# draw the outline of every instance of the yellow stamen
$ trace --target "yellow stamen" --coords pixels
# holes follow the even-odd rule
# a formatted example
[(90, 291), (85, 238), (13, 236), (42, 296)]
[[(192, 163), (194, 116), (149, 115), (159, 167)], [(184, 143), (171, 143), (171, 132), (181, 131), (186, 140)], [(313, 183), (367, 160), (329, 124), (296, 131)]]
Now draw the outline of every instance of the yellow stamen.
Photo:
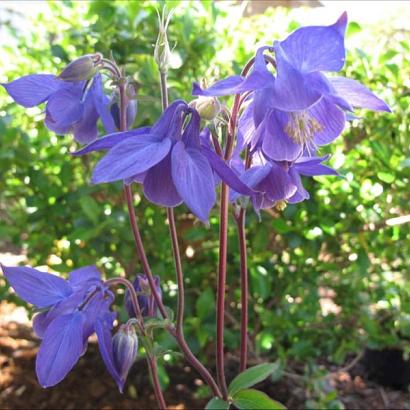
[(308, 148), (314, 146), (313, 139), (314, 135), (319, 132), (323, 130), (323, 126), (314, 118), (309, 115), (305, 110), (301, 112), (296, 112), (290, 113), (290, 117), (288, 122), (286, 125), (284, 130), (289, 137), (296, 143), (307, 147)]

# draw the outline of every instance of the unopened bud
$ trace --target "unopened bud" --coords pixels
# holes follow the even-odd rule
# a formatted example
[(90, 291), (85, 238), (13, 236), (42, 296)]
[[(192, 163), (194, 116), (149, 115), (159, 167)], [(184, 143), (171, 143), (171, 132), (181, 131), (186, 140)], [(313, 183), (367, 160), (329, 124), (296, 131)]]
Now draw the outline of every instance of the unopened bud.
[(167, 29), (173, 12), (172, 9), (166, 18), (165, 16), (165, 9), (164, 9), (161, 17), (158, 12), (159, 31), (154, 51), (154, 58), (160, 72), (165, 73), (167, 72), (169, 67), (170, 67), (172, 55), (169, 45), (167, 34)]
[(205, 120), (210, 121), (214, 119), (221, 111), (222, 106), (217, 98), (213, 97), (199, 97), (191, 102), (189, 105), (197, 110), (201, 118)]
[[(127, 102), (126, 115), (126, 119), (127, 129), (130, 129), (135, 119), (137, 111), (137, 101), (135, 100), (131, 100)], [(116, 100), (111, 106), (110, 110), (111, 116), (112, 116), (117, 129), (119, 130), (120, 128), (120, 113), (119, 104)]]
[[(146, 317), (147, 316), (155, 317), (157, 314), (158, 307), (152, 294), (147, 277), (144, 275), (137, 275), (137, 277), (133, 283), (134, 288), (138, 295), (137, 299), (139, 304), (142, 316)], [(136, 317), (136, 313), (134, 310), (128, 290), (125, 297), (125, 306), (130, 317)], [(158, 276), (154, 276), (155, 289), (157, 294), (162, 298), (162, 291), (160, 285), (160, 280)]]
[(85, 55), (69, 63), (64, 69), (59, 76), (61, 80), (70, 82), (81, 81), (85, 81), (90, 79), (96, 74), (97, 70), (97, 64), (102, 60), (102, 55), (98, 53), (94, 54)]
[(130, 370), (136, 359), (138, 351), (138, 338), (134, 326), (130, 322), (124, 325), (121, 325), (117, 332), (112, 339), (113, 353), (114, 364), (122, 382), (124, 383)]

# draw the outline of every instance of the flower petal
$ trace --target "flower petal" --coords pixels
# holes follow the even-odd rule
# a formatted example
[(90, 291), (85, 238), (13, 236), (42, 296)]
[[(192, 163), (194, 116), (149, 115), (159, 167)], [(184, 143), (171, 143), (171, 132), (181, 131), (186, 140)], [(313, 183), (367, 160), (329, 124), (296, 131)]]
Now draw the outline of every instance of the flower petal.
[(323, 97), (319, 103), (314, 106), (308, 111), (308, 115), (314, 118), (320, 128), (320, 130), (314, 133), (313, 139), (314, 143), (319, 146), (325, 145), (330, 143), (340, 135), (344, 129), (346, 122), (346, 117), (344, 112), (335, 104), (326, 97)]
[(81, 149), (77, 151), (71, 153), (71, 155), (76, 156), (80, 156), (86, 154), (90, 152), (106, 150), (110, 149), (119, 143), (128, 138), (137, 137), (142, 137), (147, 134), (150, 134), (151, 127), (142, 127), (130, 131), (122, 132), (116, 132), (105, 136), (87, 145)]
[(3, 272), (10, 284), (19, 296), (25, 301), (34, 305), (38, 308), (43, 308), (51, 306), (68, 297), (72, 292), (71, 286), (63, 279), (51, 274), (28, 267), (10, 267), (2, 266)]
[(157, 164), (167, 155), (171, 147), (171, 140), (167, 138), (159, 140), (157, 136), (152, 134), (142, 136), (144, 137), (134, 139), (128, 138), (114, 146), (97, 164), (94, 170), (92, 180), (93, 183), (111, 182), (128, 178), (145, 171)]
[(111, 100), (104, 93), (101, 76), (99, 73), (94, 77), (92, 85), (90, 88), (89, 93), (93, 101), (95, 107), (100, 117), (104, 127), (107, 133), (112, 133), (117, 130), (114, 119), (110, 111)]
[(297, 69), (305, 73), (316, 71), (338, 71), (342, 69), (345, 61), (344, 35), (347, 22), (347, 14), (343, 13), (336, 23), (329, 26), (311, 26), (299, 28), (291, 34), (283, 41), (280, 44), (286, 56), (291, 64)]
[(92, 282), (101, 283), (101, 276), (100, 272), (94, 264), (89, 266), (81, 267), (81, 268), (71, 271), (69, 275), (68, 281), (73, 288), (79, 287), (83, 287), (86, 282)]
[(93, 101), (92, 96), (88, 93), (83, 104), (83, 113), (81, 118), (78, 122), (73, 125), (73, 133), (74, 137), (79, 143), (83, 144), (90, 143), (96, 139), (98, 135), (97, 123), (99, 116)]
[(36, 106), (44, 102), (54, 93), (59, 90), (63, 83), (56, 76), (47, 74), (34, 74), (30, 75), (24, 76), (9, 83), (1, 84), (15, 101), (19, 104), (27, 108)]
[(244, 195), (252, 196), (254, 193), (254, 191), (241, 181), (241, 180), (231, 168), (213, 151), (204, 147), (201, 151), (208, 160), (212, 168), (220, 177), (227, 185), (236, 191)]
[(297, 187), (296, 191), (294, 195), (290, 197), (287, 201), (290, 203), (298, 203), (310, 198), (310, 196), (308, 192), (303, 186), (301, 178), (297, 171), (292, 166), (289, 170), (289, 175), (291, 176), (293, 184)]
[(172, 177), (178, 193), (193, 213), (200, 219), (205, 222), (208, 220), (210, 212), (216, 201), (216, 196), (212, 170), (207, 159), (198, 149), (192, 148), (186, 148), (184, 143), (180, 140), (174, 147), (172, 151)]
[(122, 393), (125, 380), (121, 380), (121, 378), (118, 372), (114, 363), (113, 350), (111, 331), (112, 325), (110, 327), (110, 318), (103, 317), (97, 319), (95, 323), (95, 331), (98, 338), (98, 342), (100, 353), (108, 371), (114, 379), (121, 393)]
[(296, 111), (305, 110), (317, 102), (321, 98), (322, 94), (319, 90), (312, 86), (309, 78), (300, 71), (292, 66), (287, 59), (287, 58), (278, 41), (275, 45), (275, 49), (277, 65), (277, 77), (273, 88), (274, 92), (270, 98), (270, 103), (272, 107), (285, 111)]
[(299, 174), (306, 176), (331, 175), (339, 175), (337, 171), (327, 166), (320, 164), (324, 161), (327, 160), (328, 156), (324, 157), (312, 157), (314, 158), (306, 157), (302, 157), (297, 160), (292, 166), (296, 169)]
[(257, 185), (256, 189), (262, 191), (266, 193), (266, 197), (271, 201), (275, 201), (282, 200), (286, 199), (292, 196), (296, 191), (296, 187), (288, 173), (279, 165), (271, 161), (271, 169), (269, 174)]
[(46, 110), (52, 121), (60, 127), (67, 127), (81, 120), (84, 112), (84, 105), (81, 101), (83, 93), (83, 87), (82, 83), (70, 83), (70, 85), (63, 88), (52, 94), (47, 103)]
[[(264, 165), (260, 166), (254, 166), (247, 170), (242, 174), (240, 179), (249, 187), (254, 188), (270, 173), (271, 169), (271, 165)], [(234, 190), (230, 191), (230, 201), (233, 202), (242, 195)]]
[(180, 139), (180, 135), (182, 130), (183, 121), (184, 119), (182, 113), (189, 111), (188, 106), (186, 102), (182, 100), (176, 100), (168, 106), (157, 122), (153, 125), (151, 130), (152, 134), (158, 135), (161, 139), (168, 137), (172, 140)]
[(78, 311), (71, 314), (61, 316), (55, 319), (48, 327), (46, 331), (37, 355), (36, 364), (36, 371), (39, 382), (43, 387), (50, 387), (55, 385), (64, 379), (68, 372), (74, 367), (82, 353), (83, 349), (82, 331), (83, 319), (83, 314)]
[(354, 80), (342, 77), (329, 78), (329, 79), (337, 94), (339, 96), (346, 100), (354, 107), (367, 108), (376, 111), (381, 111), (392, 112), (388, 105), (374, 94), (367, 88), (365, 86)]
[(143, 183), (144, 193), (146, 195), (147, 199), (156, 204), (167, 207), (174, 207), (182, 203), (182, 200), (175, 186), (172, 176), (171, 155), (167, 155), (164, 159), (148, 171)]
[(272, 159), (278, 161), (286, 160), (287, 161), (293, 161), (299, 156), (302, 150), (302, 146), (293, 142), (291, 138), (284, 131), (289, 120), (289, 114), (282, 112), (272, 110), (270, 114), (265, 118), (258, 128), (257, 133), (261, 133), (262, 146), (263, 152)]

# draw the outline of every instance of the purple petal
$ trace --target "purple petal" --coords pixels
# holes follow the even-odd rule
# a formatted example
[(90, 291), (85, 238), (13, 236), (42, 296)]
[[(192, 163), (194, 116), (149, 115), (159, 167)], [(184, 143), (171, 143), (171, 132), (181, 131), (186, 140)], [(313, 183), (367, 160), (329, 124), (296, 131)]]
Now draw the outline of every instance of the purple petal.
[(298, 203), (310, 198), (310, 196), (308, 192), (303, 186), (300, 175), (298, 173), (292, 166), (289, 170), (289, 175), (291, 176), (293, 184), (297, 187), (296, 191), (294, 195), (290, 197), (287, 201), (290, 203)]
[(216, 196), (212, 170), (207, 159), (198, 149), (192, 148), (186, 148), (184, 143), (180, 140), (174, 147), (172, 151), (172, 177), (178, 193), (191, 211), (200, 219), (205, 222), (209, 219), (209, 214), (216, 201)]
[(343, 111), (326, 97), (325, 96), (322, 100), (308, 111), (308, 115), (314, 118), (321, 130), (315, 132), (313, 139), (314, 143), (319, 146), (325, 145), (330, 143), (340, 135), (344, 129), (346, 121), (346, 117)]
[(263, 122), (258, 128), (257, 132), (261, 133), (262, 147), (264, 153), (273, 160), (280, 161), (284, 160), (289, 161), (295, 160), (300, 154), (302, 150), (302, 145), (295, 143), (284, 131), (289, 120), (289, 114), (277, 111), (271, 111), (271, 113), (267, 116)]
[(200, 125), (201, 119), (199, 113), (195, 109), (191, 109), (191, 117), (188, 123), (185, 128), (181, 138), (184, 144), (189, 148), (200, 148)]
[(144, 137), (142, 136), (150, 133), (150, 127), (142, 127), (137, 129), (129, 131), (123, 132), (116, 132), (103, 137), (89, 144), (83, 148), (77, 151), (72, 153), (73, 156), (80, 156), (90, 152), (106, 150), (110, 149), (119, 143), (128, 138), (137, 137)]
[(83, 91), (83, 87), (82, 83), (70, 83), (70, 85), (63, 88), (54, 93), (49, 99), (46, 107), (47, 113), (51, 118), (52, 121), (60, 127), (67, 127), (81, 120), (84, 112), (84, 105), (81, 101)]
[(146, 195), (147, 199), (156, 204), (167, 207), (174, 207), (182, 203), (182, 200), (176, 188), (172, 178), (171, 155), (167, 155), (162, 161), (149, 170), (144, 179), (143, 185), (144, 187), (144, 194)]
[(382, 111), (391, 112), (390, 108), (384, 101), (379, 98), (363, 85), (354, 80), (342, 77), (329, 78), (329, 79), (338, 96), (346, 100), (354, 107), (365, 108), (377, 111)]
[(142, 137), (133, 139), (129, 138), (117, 144), (98, 162), (94, 170), (92, 180), (93, 183), (111, 182), (118, 180), (122, 180), (143, 172), (149, 169), (160, 162), (168, 153), (171, 147), (171, 140), (167, 138), (159, 140), (157, 136), (151, 135), (145, 135)]
[(177, 100), (172, 103), (167, 108), (157, 122), (153, 125), (151, 130), (152, 134), (158, 135), (161, 139), (168, 137), (172, 140), (180, 139), (180, 135), (182, 130), (183, 120), (183, 113), (188, 111), (188, 105), (182, 100)]
[(246, 106), (239, 119), (238, 123), (237, 142), (236, 146), (234, 150), (233, 156), (239, 156), (243, 150), (245, 146), (251, 144), (252, 140), (255, 135), (255, 130), (254, 107), (255, 105), (253, 101)]
[(290, 176), (281, 166), (276, 164), (272, 161), (270, 173), (257, 185), (256, 189), (265, 192), (268, 199), (272, 201), (284, 200), (292, 196), (296, 191), (296, 187)]
[(63, 279), (51, 274), (39, 271), (29, 267), (10, 267), (2, 266), (3, 272), (10, 284), (19, 296), (25, 301), (34, 305), (38, 308), (43, 308), (51, 306), (68, 297), (72, 292), (71, 286)]
[(19, 104), (27, 108), (36, 106), (44, 102), (54, 93), (59, 90), (63, 82), (53, 75), (43, 74), (33, 74), (25, 76), (6, 84), (1, 84), (15, 101)]
[(275, 47), (277, 66), (277, 77), (274, 86), (274, 92), (270, 98), (271, 102), (270, 103), (273, 107), (285, 111), (295, 111), (304, 110), (310, 107), (318, 101), (321, 97), (322, 93), (311, 85), (308, 77), (300, 71), (292, 66), (287, 59), (279, 43), (275, 43)]
[(220, 177), (227, 185), (236, 191), (244, 195), (251, 196), (254, 194), (254, 191), (241, 181), (241, 180), (236, 174), (214, 151), (204, 148), (201, 151), (208, 160), (212, 168)]
[(347, 23), (347, 14), (344, 12), (335, 24), (328, 26), (314, 26), (302, 27), (291, 34), (283, 41), (280, 44), (288, 60), (294, 67), (302, 72), (307, 73), (315, 71), (338, 71), (342, 69), (345, 59), (344, 34)]
[(98, 134), (97, 123), (99, 116), (93, 101), (92, 96), (88, 93), (83, 104), (83, 112), (81, 120), (73, 125), (73, 133), (74, 137), (78, 142), (82, 144), (86, 144), (96, 140)]
[(117, 129), (114, 119), (111, 114), (110, 110), (111, 100), (104, 93), (101, 76), (102, 75), (98, 74), (94, 77), (92, 85), (89, 91), (90, 95), (92, 98), (96, 109), (100, 117), (104, 127), (107, 133), (114, 133)]
[(299, 158), (293, 165), (299, 174), (306, 176), (329, 175), (339, 175), (338, 172), (327, 166), (320, 164), (324, 161), (327, 160), (328, 156), (324, 157), (306, 158), (303, 157)]
[(113, 350), (111, 331), (112, 326), (110, 326), (110, 319), (104, 318), (98, 318), (95, 323), (95, 332), (97, 333), (99, 349), (102, 357), (107, 369), (116, 382), (120, 391), (122, 393), (125, 380), (121, 380), (121, 378), (118, 372), (114, 363)]
[(45, 123), (46, 127), (53, 132), (54, 132), (59, 135), (65, 135), (71, 133), (73, 128), (72, 124), (62, 126), (61, 124), (57, 123), (51, 118), (50, 114), (49, 114), (46, 109)]
[(54, 320), (48, 327), (46, 331), (37, 355), (36, 364), (36, 371), (39, 382), (43, 387), (50, 387), (55, 385), (64, 379), (68, 372), (74, 367), (82, 353), (83, 349), (82, 332), (83, 314), (78, 311), (68, 315), (61, 316)]
[[(271, 165), (265, 165), (261, 166), (255, 166), (247, 170), (242, 174), (240, 179), (249, 187), (254, 188), (270, 173), (271, 169)], [(230, 201), (232, 202), (241, 196), (241, 194), (233, 190), (230, 193)]]
[(92, 282), (101, 283), (101, 276), (100, 272), (95, 265), (90, 265), (71, 271), (69, 275), (68, 281), (73, 288), (82, 287), (87, 282)]

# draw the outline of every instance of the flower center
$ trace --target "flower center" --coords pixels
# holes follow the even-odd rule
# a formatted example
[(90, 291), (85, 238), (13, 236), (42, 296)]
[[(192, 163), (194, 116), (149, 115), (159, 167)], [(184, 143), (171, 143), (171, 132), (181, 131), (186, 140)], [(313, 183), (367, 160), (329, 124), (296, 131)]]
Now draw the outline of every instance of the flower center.
[(316, 133), (323, 130), (323, 126), (314, 118), (310, 116), (308, 112), (304, 111), (300, 112), (296, 112), (290, 113), (288, 122), (286, 125), (284, 130), (289, 137), (297, 144), (302, 145), (308, 149), (313, 148), (315, 145), (313, 141), (313, 138)]

